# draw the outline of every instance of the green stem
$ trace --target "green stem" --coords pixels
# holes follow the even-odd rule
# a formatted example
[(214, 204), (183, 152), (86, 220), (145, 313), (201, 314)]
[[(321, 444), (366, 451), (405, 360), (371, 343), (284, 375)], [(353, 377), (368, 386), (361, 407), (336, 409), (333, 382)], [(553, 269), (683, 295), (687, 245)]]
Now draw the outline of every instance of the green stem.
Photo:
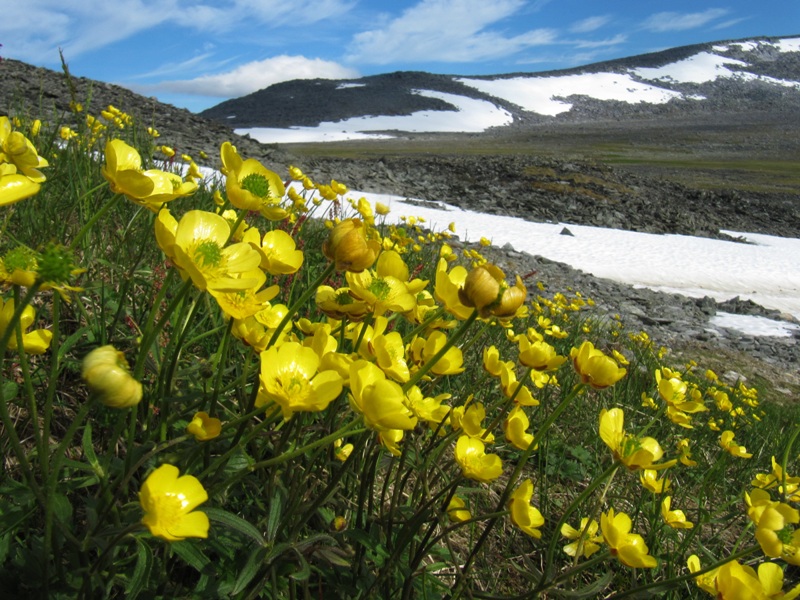
[[(70, 250), (75, 250), (78, 244), (92, 227), (112, 209), (123, 196), (119, 194), (115, 194), (106, 204), (93, 214), (93, 216), (86, 222), (73, 239), (69, 247)], [(109, 184), (105, 182), (84, 193), (84, 197), (85, 197), (93, 193), (102, 187)]]
[(331, 275), (335, 268), (335, 263), (331, 262), (315, 281), (309, 285), (304, 293), (292, 304), (274, 332), (267, 346), (268, 349), (273, 346), (286, 326), (294, 316), (302, 305), (303, 305), (316, 293), (316, 289)]
[(326, 436), (306, 445), (266, 460), (257, 462), (249, 466), (215, 488), (209, 495), (212, 496), (228, 487), (249, 474), (255, 471), (284, 463), (304, 454), (309, 451), (321, 446), (331, 444), (336, 440), (340, 438), (352, 436), (366, 431), (366, 428), (354, 429), (360, 422), (359, 418), (347, 424), (336, 431)]

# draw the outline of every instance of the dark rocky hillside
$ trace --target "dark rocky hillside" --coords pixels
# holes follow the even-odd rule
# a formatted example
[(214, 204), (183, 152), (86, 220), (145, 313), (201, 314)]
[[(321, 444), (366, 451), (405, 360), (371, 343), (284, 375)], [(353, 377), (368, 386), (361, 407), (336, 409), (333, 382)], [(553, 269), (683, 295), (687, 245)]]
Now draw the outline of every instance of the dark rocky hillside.
[[(515, 124), (554, 123), (608, 120), (615, 121), (653, 116), (669, 117), (775, 109), (800, 114), (800, 89), (737, 78), (698, 83), (657, 82), (658, 87), (704, 99), (674, 100), (665, 104), (629, 103), (614, 101), (600, 101), (580, 94), (564, 98), (573, 104), (572, 110), (555, 116), (546, 116), (523, 110), (511, 102), (479, 91), (459, 81), (457, 75), (437, 75), (421, 72), (396, 72), (348, 80), (298, 80), (279, 83), (245, 96), (225, 101), (199, 114), (234, 128), (309, 126), (356, 117), (382, 115), (406, 115), (423, 110), (456, 110), (454, 106), (442, 100), (419, 95), (415, 90), (427, 90), (486, 100), (513, 114)], [(731, 60), (731, 68), (743, 74), (755, 74), (780, 80), (800, 81), (800, 52), (778, 52), (766, 42), (749, 52), (736, 45), (737, 39), (681, 47), (563, 70), (532, 73), (513, 73), (488, 76), (471, 76), (470, 79), (497, 80), (521, 77), (543, 77), (597, 73), (625, 73), (638, 68), (657, 68), (680, 61), (702, 52), (714, 52)], [(770, 43), (780, 38), (753, 38)], [(727, 51), (718, 49), (728, 44)]]

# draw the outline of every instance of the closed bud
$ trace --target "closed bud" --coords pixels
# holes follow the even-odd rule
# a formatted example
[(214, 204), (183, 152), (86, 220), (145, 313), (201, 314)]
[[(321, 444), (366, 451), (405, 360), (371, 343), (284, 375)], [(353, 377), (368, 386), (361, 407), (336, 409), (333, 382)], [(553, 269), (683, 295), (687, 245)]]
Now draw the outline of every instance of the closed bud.
[(127, 362), (122, 352), (118, 351), (111, 345), (106, 345), (91, 351), (84, 359), (82, 365), (82, 378), (87, 384), (92, 394), (97, 396), (100, 402), (112, 408), (124, 409), (134, 406), (142, 400), (142, 385), (131, 376)]
[(359, 219), (351, 218), (338, 223), (332, 230), (328, 239), (323, 246), (323, 252), (327, 258), (334, 261), (337, 270), (344, 270), (352, 272), (361, 272), (373, 265), (381, 248), (380, 242), (376, 239), (370, 239), (367, 226)]

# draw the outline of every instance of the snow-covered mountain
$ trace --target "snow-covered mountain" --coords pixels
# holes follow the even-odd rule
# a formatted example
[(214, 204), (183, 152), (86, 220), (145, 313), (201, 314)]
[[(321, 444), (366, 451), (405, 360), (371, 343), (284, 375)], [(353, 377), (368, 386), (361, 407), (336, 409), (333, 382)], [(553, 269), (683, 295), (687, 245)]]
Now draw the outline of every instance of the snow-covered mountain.
[(244, 97), (226, 101), (200, 114), (264, 142), (314, 141), (389, 136), (404, 132), (481, 132), (494, 127), (509, 127), (551, 122), (614, 120), (642, 117), (683, 115), (702, 112), (736, 112), (758, 110), (800, 113), (800, 36), (723, 41), (682, 47), (560, 71), (469, 77), (413, 72), (398, 72), (349, 80), (295, 80), (274, 85)]

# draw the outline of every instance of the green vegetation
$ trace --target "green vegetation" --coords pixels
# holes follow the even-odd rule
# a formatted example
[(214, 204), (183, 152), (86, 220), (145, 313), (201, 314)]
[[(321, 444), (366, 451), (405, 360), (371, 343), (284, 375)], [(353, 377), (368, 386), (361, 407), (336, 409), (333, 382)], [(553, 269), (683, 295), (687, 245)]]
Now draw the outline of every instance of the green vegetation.
[[(800, 564), (798, 449), (800, 407), (760, 403), (758, 389), (686, 360), (677, 365), (643, 333), (586, 317), (589, 297), (548, 289), (547, 283), (510, 278), (476, 251), (454, 252), (447, 231), (429, 231), (411, 214), (398, 226), (385, 222), (386, 207), (348, 197), (346, 182), (315, 182), (290, 165), (287, 180), (223, 143), (221, 180), (204, 179), (192, 157), (179, 157), (113, 106), (95, 118), (73, 106), (82, 125), (77, 132), (26, 118), (0, 119), (0, 361), (0, 446), (4, 458), (0, 481), (0, 589), (14, 597), (83, 598), (502, 598), (568, 597), (757, 598), (797, 595), (792, 566)], [(571, 180), (574, 185), (606, 184), (583, 177)]]

